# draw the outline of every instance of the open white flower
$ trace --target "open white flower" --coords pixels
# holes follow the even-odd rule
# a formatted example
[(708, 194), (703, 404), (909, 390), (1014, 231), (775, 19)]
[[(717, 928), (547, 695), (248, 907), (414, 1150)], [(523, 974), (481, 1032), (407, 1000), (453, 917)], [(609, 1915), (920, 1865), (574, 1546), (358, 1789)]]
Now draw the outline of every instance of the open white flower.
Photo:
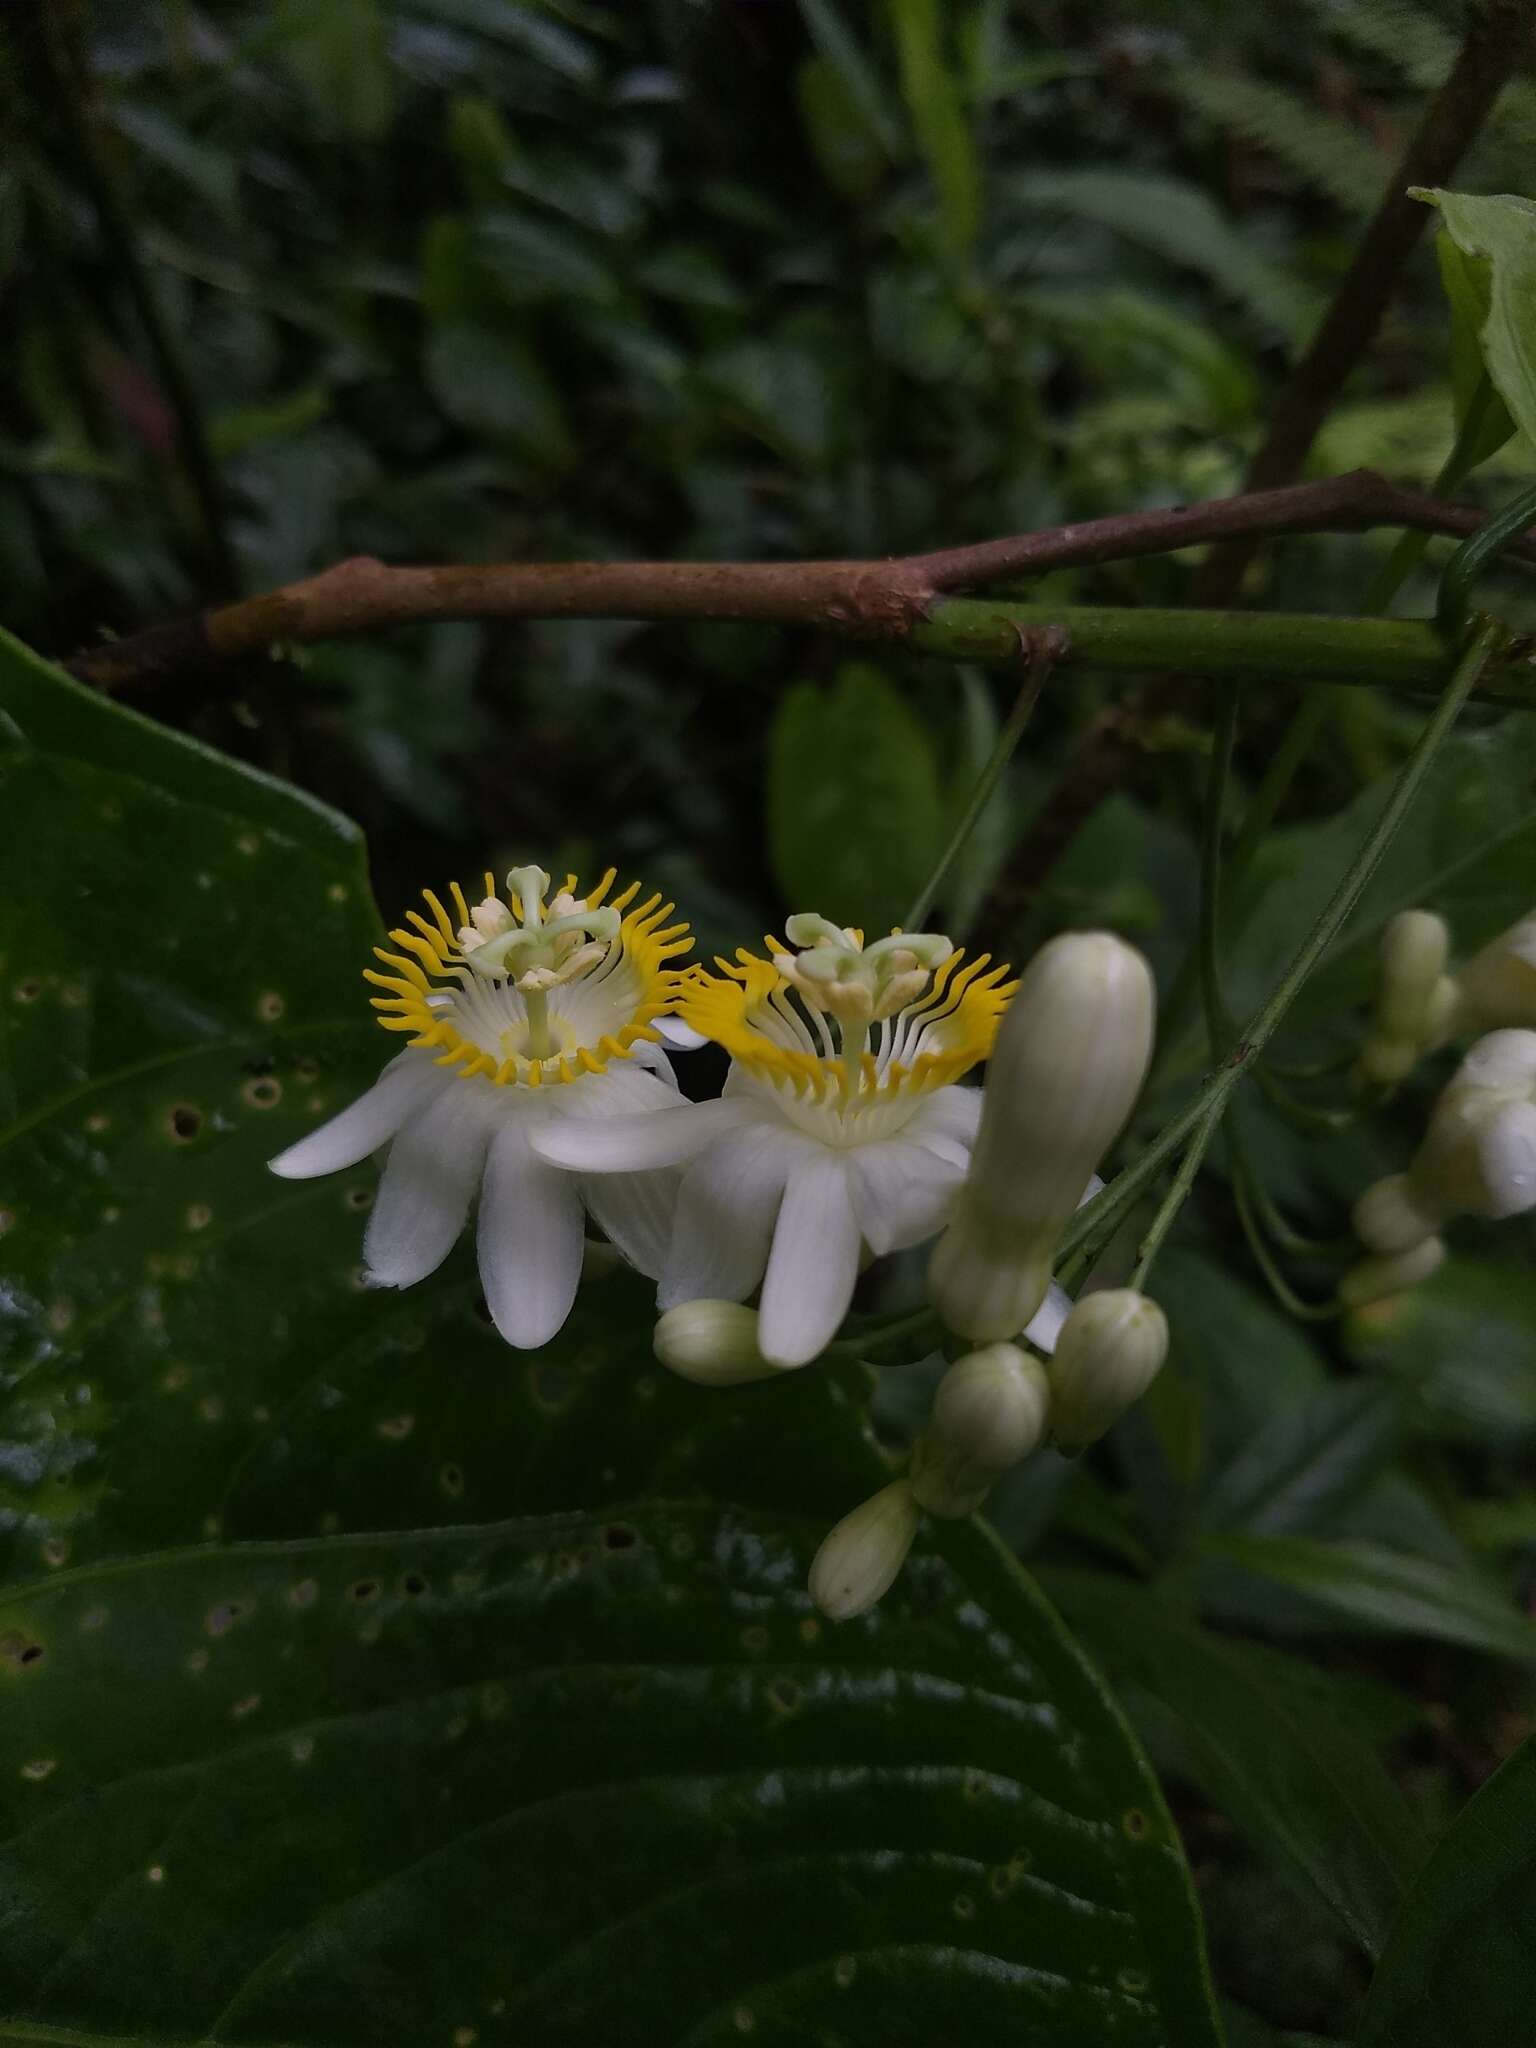
[(530, 1140), (541, 1159), (587, 1176), (686, 1165), (659, 1296), (662, 1309), (693, 1300), (742, 1301), (762, 1283), (759, 1349), (770, 1366), (799, 1366), (826, 1349), (848, 1309), (862, 1258), (919, 1244), (943, 1227), (965, 1171), (981, 1105), (978, 1092), (954, 1084), (988, 1052), (1013, 985), (982, 956), (970, 963), (936, 934), (895, 934), (865, 950), (860, 933), (809, 914), (789, 920), (786, 933), (798, 957), (770, 938), (765, 959), (743, 949), (714, 974), (695, 968), (681, 978), (677, 1016), (732, 1055), (722, 1098), (622, 1123), (545, 1126)]
[(456, 883), (450, 887), (457, 925), (432, 891), (423, 892), (431, 917), (412, 911), (391, 937), (397, 950), (375, 949), (386, 971), (366, 970), (383, 1028), (408, 1035), (408, 1045), (353, 1105), (269, 1163), (284, 1178), (310, 1178), (355, 1166), (386, 1143), (390, 1149), (363, 1243), (367, 1278), (376, 1286), (407, 1287), (437, 1269), (460, 1233), (478, 1192), (477, 1257), (491, 1317), (509, 1344), (531, 1349), (550, 1341), (565, 1321), (580, 1282), (586, 1209), (630, 1261), (654, 1278), (670, 1239), (677, 1175), (628, 1172), (594, 1179), (559, 1171), (532, 1149), (535, 1134), (573, 1124), (618, 1125), (679, 1102), (654, 1023), (674, 1000), (680, 976), (667, 963), (689, 948), (686, 925), (666, 925), (673, 908), (654, 895), (632, 908), (638, 883), (607, 903), (614, 870), (582, 897), (573, 875), (546, 907), (549, 876), (535, 867), (510, 873), (504, 902), (487, 874), (485, 899), (471, 907)]

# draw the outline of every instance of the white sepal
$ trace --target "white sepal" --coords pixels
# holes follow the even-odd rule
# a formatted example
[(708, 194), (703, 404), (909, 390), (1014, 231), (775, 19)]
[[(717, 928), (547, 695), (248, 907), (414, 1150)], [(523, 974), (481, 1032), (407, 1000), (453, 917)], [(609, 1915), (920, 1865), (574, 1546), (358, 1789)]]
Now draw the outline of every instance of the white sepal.
[(1393, 918), (1383, 930), (1379, 948), (1374, 1012), (1370, 1031), (1361, 1048), (1355, 1074), (1361, 1083), (1388, 1085), (1401, 1081), (1413, 1068), (1423, 1051), (1437, 1041), (1455, 999), (1444, 969), (1449, 947), (1449, 930), (1443, 918), (1424, 910), (1409, 910)]

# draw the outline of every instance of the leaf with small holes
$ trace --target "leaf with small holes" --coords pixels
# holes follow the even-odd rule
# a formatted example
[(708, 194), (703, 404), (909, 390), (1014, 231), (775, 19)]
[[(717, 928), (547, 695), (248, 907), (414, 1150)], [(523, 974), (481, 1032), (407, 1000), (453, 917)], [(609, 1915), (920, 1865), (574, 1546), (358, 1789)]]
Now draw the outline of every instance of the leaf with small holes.
[(946, 1526), (874, 1616), (832, 1631), (803, 1590), (820, 1530), (880, 1480), (854, 1368), (712, 1395), (660, 1374), (649, 1355), (649, 1292), (633, 1274), (595, 1279), (555, 1345), (517, 1355), (486, 1326), (467, 1247), (418, 1289), (365, 1293), (355, 1270), (372, 1169), (304, 1185), (273, 1182), (263, 1160), (366, 1084), (389, 1049), (366, 1019), (358, 973), (376, 929), (356, 833), (340, 819), (81, 690), (22, 651), (0, 644), (6, 870), (28, 878), (3, 904), (3, 1518), (13, 1577), (0, 1616), (0, 2037), (16, 2040), (552, 2048), (564, 2043), (892, 2043), (986, 2030), (1050, 2048), (1109, 2038), (1133, 2048), (1214, 2048), (1217, 2038), (1188, 1876), (1157, 1788), (1103, 1687), (1018, 1567), (979, 1525)]

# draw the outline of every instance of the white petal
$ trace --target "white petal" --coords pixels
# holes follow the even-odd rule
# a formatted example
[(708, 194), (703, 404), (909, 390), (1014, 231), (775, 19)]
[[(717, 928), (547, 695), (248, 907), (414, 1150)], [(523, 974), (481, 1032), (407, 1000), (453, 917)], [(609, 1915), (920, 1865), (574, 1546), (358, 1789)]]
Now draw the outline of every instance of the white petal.
[(941, 1158), (923, 1144), (906, 1142), (904, 1138), (854, 1148), (847, 1154), (852, 1193), (863, 1237), (877, 1256), (914, 1245), (936, 1234), (948, 1222), (956, 1191), (964, 1178), (964, 1159), (957, 1163)]
[[(570, 1117), (580, 1120), (678, 1107), (682, 1101), (671, 1069), (656, 1048), (637, 1046), (635, 1060), (616, 1062), (601, 1074), (582, 1076), (570, 1084), (542, 1091), (540, 1099), (548, 1120), (555, 1121)], [(654, 1069), (638, 1061), (640, 1050), (655, 1052), (660, 1065)]]
[(581, 1173), (635, 1172), (678, 1164), (694, 1155), (717, 1136), (761, 1114), (749, 1104), (718, 1100), (596, 1119), (561, 1115), (530, 1132), (530, 1141), (540, 1157), (551, 1164)]
[(1059, 1285), (1052, 1282), (1044, 1301), (1024, 1329), (1023, 1336), (1038, 1349), (1053, 1354), (1062, 1327), (1073, 1306), (1072, 1297)]
[(481, 1197), (477, 1237), (478, 1264), (487, 1302), (495, 1326), (508, 1343), (522, 1349), (538, 1348), (556, 1336), (569, 1313), (580, 1280), (584, 1240), (582, 1204), (576, 1179), (543, 1164), (529, 1149), (529, 1132), (520, 1124), (507, 1125), (491, 1145)]
[(316, 1177), (356, 1165), (393, 1138), (405, 1122), (426, 1101), (454, 1084), (457, 1078), (438, 1066), (429, 1053), (406, 1051), (387, 1064), (376, 1083), (348, 1107), (268, 1162), (270, 1170), (281, 1177), (296, 1179)]
[(372, 1285), (402, 1287), (420, 1280), (440, 1266), (464, 1224), (484, 1161), (487, 1141), (486, 1103), (472, 1083), (457, 1079), (403, 1127), (391, 1148), (364, 1238), (364, 1262)]
[(815, 1153), (797, 1162), (790, 1173), (775, 1231), (762, 1293), (759, 1343), (764, 1356), (777, 1365), (802, 1365), (820, 1354), (834, 1337), (851, 1301), (858, 1270), (860, 1233), (842, 1158), (820, 1147)]
[(739, 1302), (761, 1283), (786, 1182), (795, 1162), (822, 1150), (813, 1140), (765, 1125), (756, 1125), (718, 1140), (686, 1171), (658, 1302), (663, 1310), (699, 1298)]
[(668, 1084), (670, 1094), (675, 1098), (680, 1094), (674, 1073), (666, 1052), (662, 1047), (642, 1040), (636, 1042), (633, 1048), (631, 1064), (633, 1068), (646, 1070)]
[(681, 1176), (676, 1170), (664, 1169), (646, 1173), (595, 1175), (582, 1179), (581, 1192), (589, 1211), (625, 1260), (653, 1280), (661, 1274), (671, 1238)]
[(674, 1050), (687, 1051), (700, 1049), (711, 1041), (679, 1018), (663, 1017), (655, 1020), (654, 1027)]
[(902, 1127), (902, 1136), (927, 1143), (936, 1138), (944, 1138), (963, 1146), (968, 1153), (974, 1143), (980, 1119), (982, 1090), (953, 1083), (937, 1090), (920, 1104)]

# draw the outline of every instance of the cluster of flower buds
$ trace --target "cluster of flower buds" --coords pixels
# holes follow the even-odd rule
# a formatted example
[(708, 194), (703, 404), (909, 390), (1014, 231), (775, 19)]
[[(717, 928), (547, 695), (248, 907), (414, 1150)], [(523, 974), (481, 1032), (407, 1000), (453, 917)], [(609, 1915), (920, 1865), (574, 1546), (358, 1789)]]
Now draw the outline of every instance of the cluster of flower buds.
[[(1423, 1142), (1406, 1171), (1376, 1182), (1356, 1203), (1353, 1218), (1357, 1235), (1371, 1252), (1386, 1260), (1403, 1260), (1415, 1252), (1431, 1271), (1439, 1256), (1423, 1251), (1448, 1220), (1461, 1214), (1503, 1219), (1536, 1207), (1536, 1030), (1499, 1029), (1476, 1042), (1435, 1104)], [(1362, 1282), (1359, 1268), (1346, 1282), (1358, 1292)]]
[(1451, 936), (1444, 919), (1420, 908), (1398, 914), (1383, 930), (1378, 955), (1374, 1012), (1354, 1070), (1358, 1085), (1393, 1085), (1405, 1078), (1422, 1056), (1452, 1040), (1506, 1028), (1536, 1029), (1536, 913), (1525, 917), (1489, 942), (1454, 975), (1446, 971)]
[(1096, 1442), (1145, 1391), (1168, 1355), (1168, 1325), (1158, 1304), (1130, 1288), (1088, 1294), (1066, 1317), (1053, 1356), (1043, 1360), (1017, 1343), (997, 1341), (951, 1364), (937, 1390), (927, 1424), (913, 1447), (907, 1473), (845, 1516), (824, 1539), (810, 1570), (810, 1590), (818, 1606), (834, 1621), (850, 1619), (874, 1605), (891, 1586), (917, 1534), (923, 1511), (944, 1519), (965, 1516), (980, 1510), (996, 1482), (1045, 1442), (1072, 1456)]
[[(1131, 1288), (1088, 1295), (1062, 1318), (1046, 1299), (1060, 1237), (1130, 1113), (1150, 1061), (1155, 1003), (1151, 972), (1142, 955), (1108, 934), (1066, 934), (1044, 947), (1027, 971), (1002, 1023), (989, 1065), (970, 1168), (930, 1265), (930, 1293), (947, 1326), (981, 1346), (950, 1365), (937, 1390), (928, 1422), (913, 1447), (908, 1472), (841, 1520), (822, 1543), (810, 1575), (812, 1597), (832, 1620), (847, 1620), (874, 1605), (893, 1582), (919, 1529), (922, 1512), (948, 1518), (976, 1512), (998, 1480), (1047, 1440), (1068, 1455), (1087, 1449), (1143, 1394), (1168, 1354), (1168, 1326), (1158, 1305)], [(1052, 1353), (1044, 1360), (1022, 1345), (1021, 1332)]]

